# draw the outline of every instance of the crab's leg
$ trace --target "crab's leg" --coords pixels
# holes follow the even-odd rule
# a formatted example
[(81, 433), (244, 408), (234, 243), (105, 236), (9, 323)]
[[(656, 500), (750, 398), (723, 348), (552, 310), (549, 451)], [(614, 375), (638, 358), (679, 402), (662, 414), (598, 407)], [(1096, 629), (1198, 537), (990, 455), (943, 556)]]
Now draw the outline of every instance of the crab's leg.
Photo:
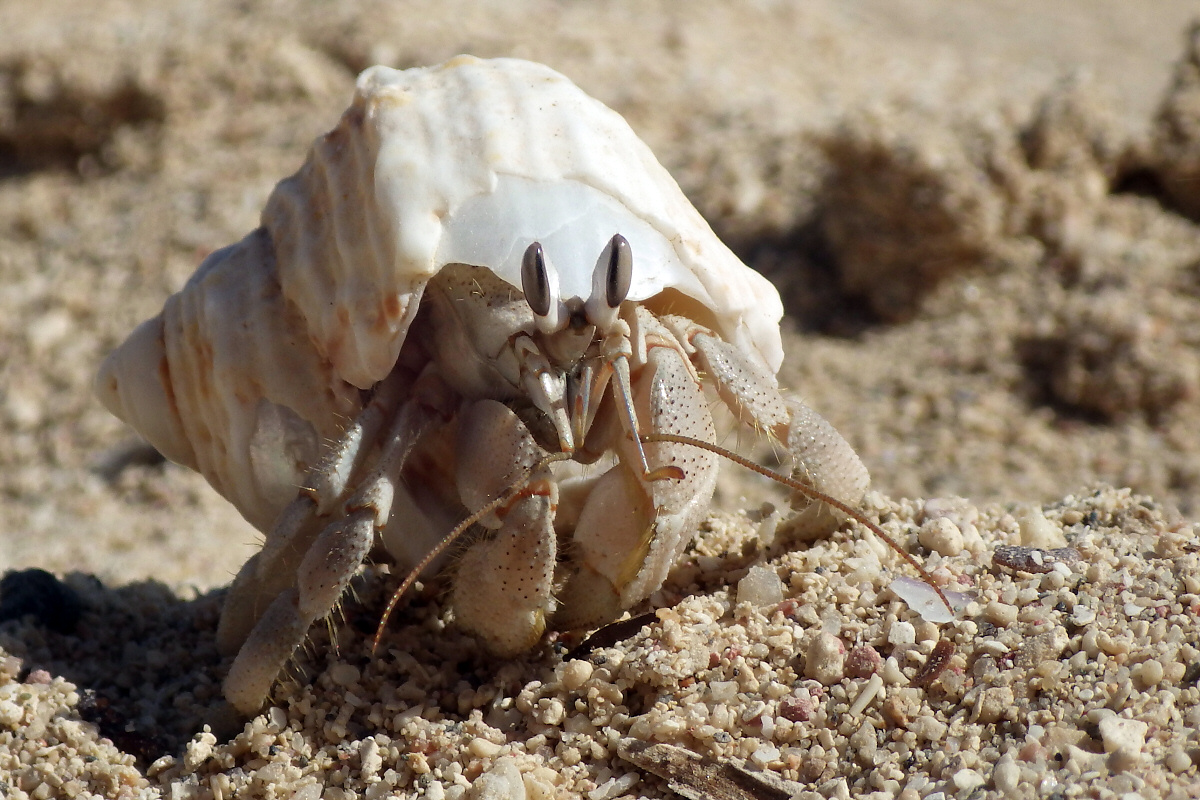
[(742, 422), (784, 443), (793, 460), (793, 473), (799, 479), (826, 494), (852, 505), (860, 501), (869, 487), (869, 474), (852, 447), (830, 423), (801, 401), (784, 398), (771, 371), (753, 356), (728, 343), (709, 330), (681, 317), (667, 317), (662, 321), (674, 330), (686, 346), (694, 350), (694, 357), (700, 369), (707, 373), (725, 404), (736, 413)]
[(443, 415), (437, 406), (415, 396), (401, 405), (386, 434), (377, 463), (346, 502), (344, 516), (320, 532), (304, 554), (294, 574), (295, 586), (280, 591), (254, 626), (234, 660), (224, 684), (226, 699), (245, 714), (257, 712), (281, 670), (303, 639), (312, 623), (326, 616), (333, 609), (373, 545), (376, 533), (387, 523), (401, 469), (420, 435)]
[[(553, 604), (552, 593), (557, 544), (553, 524), (558, 501), (557, 483), (545, 466), (528, 477), (523, 488), (513, 499), (480, 520), (495, 533), (470, 547), (457, 565), (453, 591), (453, 606), (460, 625), (482, 638), (493, 653), (510, 656), (528, 649), (541, 637)], [(478, 509), (499, 497), (527, 470), (542, 460), (545, 454), (523, 422), (506, 406), (493, 400), (481, 400), (460, 415), (457, 482), (465, 506)]]
[[(573, 537), (572, 562), (575, 568), (559, 596), (562, 605), (554, 620), (563, 628), (581, 627), (610, 619), (657, 589), (705, 514), (717, 478), (717, 457), (703, 450), (673, 443), (653, 443), (639, 448), (626, 436), (617, 434), (613, 443), (621, 460), (596, 481), (580, 513)], [(634, 418), (617, 425), (611, 420), (596, 421), (619, 431), (625, 428), (674, 433), (712, 442), (716, 431), (697, 375), (674, 337), (647, 314), (639, 314), (637, 324), (647, 327), (645, 357), (629, 384), (629, 409), (619, 402), (608, 408), (617, 415), (629, 414)], [(677, 476), (670, 479), (655, 479), (668, 472)]]
[[(627, 439), (632, 442), (636, 465), (640, 465), (642, 481), (657, 481), (671, 478), (678, 479), (683, 477), (678, 468), (667, 465), (652, 468), (640, 438), (639, 418), (634, 399), (630, 363), (635, 357), (634, 347), (628, 335), (618, 334), (605, 337), (602, 348), (605, 368), (602, 380), (609, 375), (614, 397), (620, 406), (617, 416)], [(638, 336), (638, 361), (646, 361), (649, 357), (644, 336)], [(644, 333), (638, 323), (638, 314), (634, 311), (634, 323), (631, 327), (631, 332), (636, 335)]]
[(217, 631), (217, 646), (222, 653), (231, 654), (238, 650), (270, 602), (291, 584), (299, 564), (321, 528), (316, 518), (328, 515), (344, 497), (352, 474), (359, 468), (386, 419), (394, 414), (406, 378), (411, 378), (397, 371), (382, 382), (368, 403), (309, 472), (296, 496), (281, 513), (262, 548), (243, 565), (228, 592)]

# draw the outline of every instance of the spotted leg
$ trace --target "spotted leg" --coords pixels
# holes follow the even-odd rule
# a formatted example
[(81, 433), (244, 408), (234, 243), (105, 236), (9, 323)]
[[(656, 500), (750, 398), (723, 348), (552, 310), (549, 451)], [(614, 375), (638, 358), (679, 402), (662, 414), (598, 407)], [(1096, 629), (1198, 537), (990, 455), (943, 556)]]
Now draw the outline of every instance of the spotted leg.
[(500, 402), (482, 399), (463, 411), (459, 422), (457, 483), (464, 504), (469, 508), (481, 508), (523, 482), (523, 489), (509, 502), (480, 521), (492, 531), (485, 540), (474, 543), (458, 562), (453, 587), (453, 606), (460, 625), (480, 637), (494, 654), (509, 656), (530, 649), (542, 635), (553, 604), (552, 593), (556, 555), (556, 539), (553, 523), (558, 501), (557, 483), (545, 465), (526, 478), (525, 473), (546, 454), (516, 414)]
[[(693, 352), (697, 365), (710, 376), (720, 397), (739, 417), (741, 421), (783, 443), (792, 458), (793, 475), (817, 490), (850, 504), (859, 503), (869, 487), (869, 474), (853, 448), (830, 423), (801, 401), (783, 398), (775, 377), (765, 365), (696, 323), (681, 317), (670, 317), (663, 320)], [(811, 516), (805, 526), (819, 528), (835, 518), (827, 507), (819, 505), (806, 510), (807, 501), (797, 496), (792, 501), (797, 510)]]

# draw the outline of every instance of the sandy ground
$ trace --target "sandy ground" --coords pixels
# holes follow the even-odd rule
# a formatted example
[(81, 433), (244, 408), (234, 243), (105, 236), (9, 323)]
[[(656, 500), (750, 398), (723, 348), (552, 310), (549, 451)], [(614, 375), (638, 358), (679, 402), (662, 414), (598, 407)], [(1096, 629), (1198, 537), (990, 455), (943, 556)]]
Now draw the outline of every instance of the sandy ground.
[[(686, 748), (722, 768), (737, 764), (791, 781), (770, 790), (824, 796), (1198, 796), (1200, 575), (1193, 521), (1200, 508), (1200, 37), (1188, 33), (1194, 4), (1094, 2), (954, 2), (377, 4), (97, 3), (0, 2), (0, 571), (39, 567), (63, 577), (85, 612), (64, 634), (31, 617), (0, 624), (0, 793), (10, 796), (379, 797), (392, 791), (436, 797), (664, 796), (669, 781), (616, 755), (625, 736)], [(898, 564), (850, 531), (804, 550), (765, 540), (755, 511), (769, 490), (726, 469), (714, 518), (661, 594), (650, 627), (577, 660), (553, 645), (499, 667), (454, 630), (434, 584), (406, 612), (386, 659), (368, 661), (361, 640), (380, 604), (378, 575), (367, 579), (347, 615), (339, 661), (316, 630), (306, 679), (279, 689), (273, 709), (243, 728), (219, 707), (223, 663), (212, 644), (222, 588), (260, 538), (194, 474), (153, 461), (89, 393), (101, 357), (181, 286), (203, 256), (250, 231), (273, 184), (298, 166), (310, 140), (335, 122), (362, 67), (432, 65), (460, 52), (543, 60), (625, 115), (724, 239), (779, 286), (787, 310), (783, 382), (831, 420), (858, 449), (874, 478), (870, 509), (952, 587), (977, 594), (959, 621), (938, 631), (884, 588)], [(1078, 550), (1079, 560), (1038, 575), (990, 565), (995, 547), (1014, 544)], [(739, 593), (739, 580), (758, 562), (780, 575), (784, 599)], [(912, 683), (940, 640), (956, 645), (947, 671), (927, 688)], [(55, 591), (8, 583), (2, 601)]]

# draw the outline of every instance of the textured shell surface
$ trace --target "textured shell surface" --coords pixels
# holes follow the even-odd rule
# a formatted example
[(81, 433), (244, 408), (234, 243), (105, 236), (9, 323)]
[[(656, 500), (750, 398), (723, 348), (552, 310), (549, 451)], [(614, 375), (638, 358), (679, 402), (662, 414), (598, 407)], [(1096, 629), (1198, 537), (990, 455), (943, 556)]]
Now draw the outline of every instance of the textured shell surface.
[(546, 66), (514, 59), (481, 60), (463, 55), (439, 66), (402, 70), (373, 66), (360, 75), (352, 103), (334, 129), (316, 140), (301, 170), (277, 184), (262, 215), (262, 226), (240, 242), (213, 253), (156, 317), (142, 324), (102, 366), (96, 386), (102, 401), (171, 459), (198, 470), (257, 527), (266, 530), (320, 450), (362, 406), (362, 394), (393, 370), (427, 282), (446, 264), (483, 266), (518, 288), (522, 253), (531, 242), (539, 241), (558, 272), (562, 297), (588, 297), (597, 256), (615, 232), (627, 238), (636, 258), (629, 300), (693, 317), (776, 372), (783, 357), (778, 325), (783, 309), (773, 286), (729, 251), (622, 117)]

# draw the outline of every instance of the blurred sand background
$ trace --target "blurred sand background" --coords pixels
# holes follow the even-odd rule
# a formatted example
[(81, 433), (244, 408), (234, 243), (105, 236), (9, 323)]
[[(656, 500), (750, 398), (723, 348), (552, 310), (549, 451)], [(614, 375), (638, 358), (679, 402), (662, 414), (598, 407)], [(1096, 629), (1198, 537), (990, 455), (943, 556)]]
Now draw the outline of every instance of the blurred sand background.
[[(627, 118), (722, 237), (781, 288), (787, 310), (783, 382), (833, 422), (860, 452), (879, 492), (894, 497), (966, 496), (976, 503), (1046, 503), (1102, 482), (1152, 496), (1174, 520), (1200, 514), (1200, 39), (1188, 57), (1189, 25), (1200, 13), (1195, 2), (1016, 1), (694, 2), (304, 3), (5, 0), (0, 9), (0, 571), (31, 567), (93, 574), (109, 588), (154, 579), (186, 598), (225, 584), (258, 543), (258, 535), (196, 476), (171, 465), (146, 464), (132, 433), (95, 402), (89, 386), (99, 360), (185, 281), (205, 255), (252, 230), (273, 183), (297, 169), (312, 138), (335, 124), (360, 69), (378, 62), (400, 67), (438, 63), (458, 53), (535, 59), (562, 72)], [(718, 492), (726, 510), (756, 506), (756, 485), (732, 478)]]

